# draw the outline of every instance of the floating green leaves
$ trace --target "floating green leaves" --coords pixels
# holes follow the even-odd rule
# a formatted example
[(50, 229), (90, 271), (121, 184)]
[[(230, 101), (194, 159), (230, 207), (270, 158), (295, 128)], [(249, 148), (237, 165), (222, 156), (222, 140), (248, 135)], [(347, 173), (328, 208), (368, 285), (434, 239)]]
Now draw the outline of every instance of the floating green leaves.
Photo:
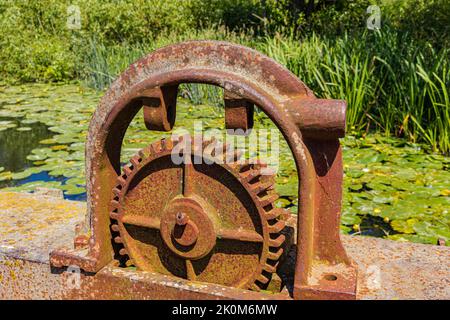
[[(395, 143), (399, 139), (387, 138), (376, 135), (371, 135), (362, 140), (351, 137), (343, 138), (344, 152), (345, 173), (344, 184), (344, 213), (342, 217), (342, 223), (350, 228), (351, 223), (358, 224), (349, 217), (379, 217), (390, 224), (391, 229), (386, 231), (387, 237), (393, 239), (436, 244), (439, 237), (450, 241), (450, 199), (448, 190), (450, 185), (450, 174), (449, 170), (450, 158), (441, 155), (427, 154), (416, 145), (408, 143)], [(352, 231), (348, 227), (346, 231)]]
[[(382, 236), (395, 240), (428, 243), (436, 243), (439, 237), (450, 242), (450, 158), (437, 154), (429, 154), (418, 145), (399, 139), (372, 134), (362, 138), (350, 136), (341, 140), (343, 146), (344, 172), (343, 210), (341, 218), (341, 231), (373, 235), (367, 231), (378, 227), (382, 228)], [(53, 135), (43, 140), (26, 157), (33, 165), (16, 172), (0, 167), (0, 182), (9, 181), (14, 185), (7, 190), (32, 191), (37, 187), (60, 188), (66, 196), (83, 194), (85, 190), (84, 146), (90, 119), (102, 94), (73, 85), (53, 86), (36, 84), (0, 90), (0, 131), (5, 130), (31, 131), (36, 121), (45, 124)], [(279, 163), (276, 180), (276, 189), (281, 197), (275, 204), (296, 213), (298, 206), (298, 181), (295, 165), (289, 148), (280, 135), (279, 154)], [(192, 132), (193, 122), (202, 120), (203, 129), (224, 129), (223, 111), (216, 107), (201, 105), (192, 106), (180, 97), (177, 106), (176, 128), (184, 128)], [(132, 122), (124, 140), (121, 161), (126, 162), (140, 149), (163, 136), (159, 133), (149, 131), (145, 128), (141, 112)], [(263, 113), (255, 113), (255, 129), (277, 129)], [(23, 183), (24, 179), (44, 171), (59, 181), (35, 181)], [(268, 152), (270, 146), (259, 150)], [(245, 150), (245, 155), (250, 156), (249, 150)], [(271, 133), (267, 133), (269, 142)]]
[(8, 129), (17, 127), (17, 124), (12, 121), (6, 120), (2, 121), (0, 121), (0, 131), (4, 131)]

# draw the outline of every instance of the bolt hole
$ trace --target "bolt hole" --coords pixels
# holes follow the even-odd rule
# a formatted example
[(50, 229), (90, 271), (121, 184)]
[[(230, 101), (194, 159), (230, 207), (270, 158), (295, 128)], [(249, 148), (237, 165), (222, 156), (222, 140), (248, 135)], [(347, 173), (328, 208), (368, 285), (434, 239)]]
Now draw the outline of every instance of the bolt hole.
[(329, 274), (324, 276), (325, 280), (330, 281), (335, 281), (337, 280), (337, 276), (332, 274)]

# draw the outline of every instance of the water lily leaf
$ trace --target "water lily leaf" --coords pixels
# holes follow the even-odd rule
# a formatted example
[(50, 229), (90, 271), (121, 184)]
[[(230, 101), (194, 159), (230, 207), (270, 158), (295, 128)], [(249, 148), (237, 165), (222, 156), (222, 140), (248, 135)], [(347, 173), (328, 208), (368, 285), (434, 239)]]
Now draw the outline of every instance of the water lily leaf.
[(282, 198), (280, 198), (276, 200), (275, 205), (276, 207), (280, 208), (284, 208), (290, 205), (291, 203), (288, 199)]
[(361, 159), (357, 160), (358, 163), (365, 164), (380, 162), (384, 161), (386, 159), (386, 155), (377, 153), (379, 154), (371, 155), (367, 156)]
[(63, 188), (65, 194), (68, 195), (74, 195), (81, 194), (86, 192), (86, 189), (82, 187), (78, 187), (73, 185), (64, 185)]
[(48, 138), (50, 139), (45, 139), (40, 141), (39, 143), (42, 144), (55, 144), (56, 142), (57, 141), (53, 138)]
[(345, 176), (352, 178), (359, 178), (364, 175), (364, 172), (360, 170), (356, 170), (350, 169), (349, 170), (345, 170)]
[(402, 168), (404, 169), (399, 169), (398, 171), (394, 173), (394, 176), (400, 179), (404, 180), (415, 181), (416, 178), (418, 174), (417, 173), (414, 169), (408, 168)]
[(13, 180), (19, 180), (24, 179), (32, 175), (33, 174), (38, 173), (41, 171), (40, 169), (36, 167), (31, 167), (33, 168), (29, 168), (21, 172), (15, 173), (14, 172), (11, 176)]
[(0, 172), (0, 182), (2, 181), (11, 180), (12, 178), (12, 173), (9, 171), (3, 171), (5, 172)]
[(36, 188), (41, 187), (50, 188), (54, 188), (56, 189), (61, 187), (61, 183), (56, 181), (35, 181), (27, 183), (26, 183), (19, 186), (5, 188), (1, 190), (5, 191), (24, 192), (32, 192), (36, 190)]
[(340, 229), (342, 233), (347, 234), (351, 232), (352, 230), (352, 228), (344, 225), (340, 225)]
[(22, 132), (30, 131), (33, 129), (30, 127), (18, 127), (20, 128), (16, 128), (16, 130)]
[(372, 200), (374, 203), (383, 204), (390, 203), (394, 201), (394, 198), (391, 196), (385, 195), (381, 195), (379, 196), (374, 196), (372, 199)]
[(355, 185), (350, 185), (349, 188), (350, 189), (354, 191), (357, 191), (362, 189), (363, 187), (363, 185), (361, 184), (353, 184)]
[(292, 181), (291, 183), (281, 184), (277, 184), (276, 186), (276, 190), (280, 196), (297, 196), (297, 185), (296, 181)]
[(31, 161), (38, 161), (47, 159), (47, 155), (43, 154), (33, 154), (29, 155), (25, 158)]
[(341, 224), (346, 225), (350, 225), (359, 224), (361, 223), (361, 219), (357, 214), (356, 209), (355, 211), (352, 207), (348, 207), (343, 209), (345, 210), (342, 212), (341, 219)]
[(25, 124), (33, 124), (39, 122), (38, 120), (34, 119), (25, 119), (20, 121), (22, 122), (20, 123)]
[(413, 227), (418, 221), (417, 219), (411, 218), (413, 219), (403, 220), (395, 220), (391, 222), (391, 225), (393, 229), (397, 231), (402, 233), (409, 234), (415, 233), (415, 231)]
[(426, 221), (417, 221), (412, 225), (413, 229), (418, 235), (425, 236), (432, 236), (438, 238), (442, 238), (447, 241), (450, 240), (450, 228), (448, 224), (442, 223), (441, 223), (434, 221), (434, 223), (424, 220)]
[(85, 178), (81, 177), (75, 177), (67, 180), (66, 183), (68, 185), (72, 184), (73, 185), (80, 186), (84, 186), (86, 181), (85, 182)]
[[(450, 156), (427, 153), (421, 145), (408, 143), (403, 139), (370, 133), (365, 137), (347, 135), (342, 142), (345, 175), (341, 227), (342, 232), (359, 231), (363, 234), (377, 235), (373, 230), (383, 223), (386, 233), (380, 232), (379, 237), (393, 232), (385, 226), (392, 227), (395, 232), (412, 232), (387, 236), (393, 239), (426, 243), (436, 243), (436, 238), (449, 236), (447, 228), (450, 223)], [(7, 92), (0, 92), (0, 116), (9, 117), (0, 120), (0, 130), (17, 129), (1, 132), (5, 135), (30, 127), (30, 138), (34, 133), (35, 123), (39, 122), (49, 128), (51, 133), (38, 139), (40, 144), (35, 146), (28, 156), (33, 165), (30, 169), (20, 168), (15, 173), (0, 170), (0, 181), (8, 181), (1, 185), (14, 185), (15, 190), (32, 191), (38, 186), (52, 186), (64, 190), (66, 196), (85, 193), (84, 153), (89, 121), (102, 93), (72, 85), (55, 86), (28, 84), (22, 87), (8, 86)], [(276, 179), (276, 189), (283, 200), (278, 204), (296, 213), (298, 202), (296, 169), (291, 152), (284, 140), (280, 139), (279, 168)], [(208, 104), (195, 107), (187, 99), (179, 98), (176, 125), (180, 127), (193, 128), (193, 121), (202, 118), (204, 129), (215, 128), (224, 129), (223, 111)], [(165, 135), (145, 130), (142, 113), (138, 113), (126, 134), (120, 160), (125, 164), (141, 148)], [(264, 113), (255, 113), (255, 129), (271, 129), (276, 127)], [(47, 171), (43, 179), (58, 179), (56, 183), (43, 181), (23, 184), (23, 179), (33, 172)], [(249, 157), (248, 143), (243, 153)], [(264, 150), (258, 150), (253, 156), (262, 155)], [(2, 167), (10, 168), (9, 164), (0, 163)]]
[(50, 148), (55, 151), (61, 150), (64, 150), (68, 148), (68, 146), (66, 145), (55, 145)]
[(437, 242), (437, 238), (430, 236), (425, 236), (413, 234), (396, 234), (392, 235), (388, 235), (387, 238), (393, 240), (397, 241), (410, 242), (420, 243), (431, 244), (436, 244)]

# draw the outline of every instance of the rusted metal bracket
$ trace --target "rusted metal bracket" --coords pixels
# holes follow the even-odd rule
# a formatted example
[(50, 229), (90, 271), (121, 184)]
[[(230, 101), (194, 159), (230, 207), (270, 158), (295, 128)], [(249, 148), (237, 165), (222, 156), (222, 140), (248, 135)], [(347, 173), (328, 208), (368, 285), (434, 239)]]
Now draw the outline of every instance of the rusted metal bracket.
[(253, 126), (253, 122), (254, 106), (252, 102), (232, 92), (225, 90), (224, 95), (225, 117), (225, 125), (226, 129), (232, 129), (234, 133), (239, 134), (247, 134)]
[(170, 131), (173, 127), (175, 121), (176, 111), (177, 86), (166, 86), (162, 87), (157, 87), (145, 90), (141, 93), (141, 98), (143, 106), (144, 120), (147, 129), (158, 131)]
[(91, 121), (86, 148), (86, 163), (88, 218), (83, 237), (89, 237), (88, 246), (82, 250), (64, 249), (53, 251), (50, 258), (51, 264), (56, 267), (76, 265), (88, 272), (97, 272), (111, 262), (114, 252), (111, 242), (112, 232), (110, 228), (110, 194), (120, 174), (120, 148), (127, 128), (136, 114), (143, 106), (147, 128), (154, 130), (170, 130), (174, 124), (177, 85), (184, 83), (206, 83), (223, 87), (226, 93), (225, 98), (227, 128), (251, 129), (253, 104), (257, 106), (268, 115), (281, 131), (293, 153), (299, 178), (298, 234), (293, 299), (354, 299), (356, 292), (356, 268), (346, 254), (339, 237), (339, 225), (342, 191), (342, 155), (338, 138), (344, 137), (346, 102), (341, 100), (317, 99), (309, 88), (286, 69), (271, 59), (258, 52), (245, 47), (224, 42), (208, 41), (191, 41), (162, 48), (146, 56), (130, 66), (112, 85), (101, 101)]

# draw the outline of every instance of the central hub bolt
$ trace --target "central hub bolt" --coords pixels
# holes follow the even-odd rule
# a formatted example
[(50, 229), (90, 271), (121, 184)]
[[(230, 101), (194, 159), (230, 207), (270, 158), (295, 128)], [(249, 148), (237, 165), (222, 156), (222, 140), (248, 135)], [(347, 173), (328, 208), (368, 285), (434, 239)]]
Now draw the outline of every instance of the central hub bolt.
[(206, 212), (205, 208), (209, 208), (208, 204), (198, 196), (194, 195), (190, 197), (177, 197), (171, 200), (164, 210), (160, 222), (161, 237), (168, 248), (182, 258), (196, 260), (205, 256), (214, 248), (216, 241), (216, 233), (212, 221)]
[(172, 233), (176, 242), (183, 246), (190, 246), (194, 244), (198, 239), (199, 231), (196, 225), (193, 221), (189, 219), (189, 217), (186, 213), (182, 212), (177, 212), (175, 215), (175, 225)]
[(181, 226), (186, 225), (189, 220), (189, 217), (183, 212), (178, 212), (176, 215), (176, 221), (177, 225)]

